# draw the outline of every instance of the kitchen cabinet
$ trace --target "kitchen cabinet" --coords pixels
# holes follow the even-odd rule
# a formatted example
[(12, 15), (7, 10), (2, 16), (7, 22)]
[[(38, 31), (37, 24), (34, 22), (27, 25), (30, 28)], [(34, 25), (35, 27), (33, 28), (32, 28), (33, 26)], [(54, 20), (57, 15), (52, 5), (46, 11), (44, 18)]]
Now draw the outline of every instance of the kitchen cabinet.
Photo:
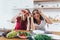
[(33, 1), (37, 2), (40, 1), (38, 2), (48, 1), (46, 0), (35, 0)]
[(49, 9), (60, 9), (60, 0), (35, 0), (34, 3), (34, 7), (37, 8)]
[(58, 1), (59, 3), (60, 0), (34, 0), (34, 2), (53, 2), (51, 1), (55, 2)]
[[(60, 7), (43, 7), (43, 8), (44, 9), (60, 9)], [(42, 7), (36, 7), (34, 8), (41, 9)], [(59, 20), (59, 22), (60, 22), (60, 21)]]

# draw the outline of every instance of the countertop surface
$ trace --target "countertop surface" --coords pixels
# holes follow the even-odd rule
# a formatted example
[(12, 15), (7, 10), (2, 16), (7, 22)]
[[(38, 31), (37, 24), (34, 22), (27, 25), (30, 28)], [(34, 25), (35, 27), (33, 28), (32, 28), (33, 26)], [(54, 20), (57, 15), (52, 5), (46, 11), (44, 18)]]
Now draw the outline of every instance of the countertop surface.
[[(15, 38), (9, 39), (5, 37), (1, 36), (0, 39), (1, 40), (29, 40), (27, 39)], [(22, 31), (26, 31), (24, 30), (14, 30), (17, 32)], [(2, 34), (4, 32), (3, 30), (0, 34)], [(28, 30), (27, 32), (29, 32)]]
[[(53, 34), (46, 34), (49, 36), (53, 37), (53, 39), (59, 39), (60, 40), (60, 32), (49, 31)], [(8, 39), (4, 37), (0, 37), (0, 40), (29, 40), (27, 39), (22, 39), (18, 38)], [(24, 31), (22, 30), (14, 30), (18, 32), (20, 31)], [(28, 31), (26, 32), (31, 32), (29, 31)]]
[(27, 39), (22, 39), (18, 38), (8, 39), (4, 37), (0, 37), (0, 40), (29, 40)]

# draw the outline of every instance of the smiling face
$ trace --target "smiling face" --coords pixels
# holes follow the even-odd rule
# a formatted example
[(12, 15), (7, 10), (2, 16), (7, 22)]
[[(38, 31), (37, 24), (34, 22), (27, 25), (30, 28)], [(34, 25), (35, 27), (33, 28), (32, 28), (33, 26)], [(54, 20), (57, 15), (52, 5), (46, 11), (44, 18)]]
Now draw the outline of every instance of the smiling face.
[(36, 19), (40, 19), (40, 15), (38, 11), (36, 10), (34, 11), (33, 12), (33, 17)]
[(22, 11), (22, 20), (26, 20), (30, 13), (29, 9), (20, 10)]
[(25, 16), (29, 16), (29, 11), (27, 10), (25, 10)]
[(22, 10), (22, 11), (24, 15), (25, 16), (27, 16), (25, 17), (29, 16), (30, 12), (29, 9), (24, 9), (26, 10)]

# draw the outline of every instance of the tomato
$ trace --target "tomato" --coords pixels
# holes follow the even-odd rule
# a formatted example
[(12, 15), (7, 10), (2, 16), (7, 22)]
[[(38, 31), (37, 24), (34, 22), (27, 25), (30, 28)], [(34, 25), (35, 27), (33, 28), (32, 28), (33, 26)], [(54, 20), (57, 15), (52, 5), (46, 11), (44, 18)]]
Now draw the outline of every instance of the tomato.
[(26, 34), (20, 34), (20, 36), (26, 36)]

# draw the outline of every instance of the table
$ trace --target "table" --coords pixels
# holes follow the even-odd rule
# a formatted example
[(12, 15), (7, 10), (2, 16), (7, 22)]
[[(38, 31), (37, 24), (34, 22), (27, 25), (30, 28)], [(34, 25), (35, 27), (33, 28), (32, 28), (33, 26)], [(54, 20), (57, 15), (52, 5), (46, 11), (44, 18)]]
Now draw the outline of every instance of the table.
[[(29, 39), (25, 39), (15, 38), (9, 39), (4, 37), (0, 37), (0, 40), (27, 40)], [(17, 32), (21, 31), (24, 32), (29, 32), (31, 31), (21, 30), (14, 30)], [(8, 29), (7, 33), (9, 31)]]
[[(29, 40), (27, 39), (22, 39), (18, 38), (8, 39), (4, 37), (0, 37), (0, 40)], [(49, 31), (53, 33), (52, 34), (60, 35), (60, 32)], [(21, 31), (25, 31), (27, 30), (14, 30), (17, 32)], [(26, 31), (28, 32), (30, 32), (30, 31)]]
[(60, 37), (60, 32), (56, 32), (52, 31), (51, 30), (52, 34), (59, 35)]
[(8, 39), (4, 37), (0, 37), (0, 40), (27, 40), (29, 39), (24, 39), (16, 38)]
[[(60, 35), (60, 32), (49, 31), (52, 32), (53, 34)], [(27, 30), (14, 30), (17, 32), (21, 31), (25, 31)], [(4, 30), (0, 30), (0, 32), (4, 32)], [(10, 31), (12, 30), (6, 30), (6, 32)], [(26, 31), (28, 32), (30, 32), (30, 31)]]

